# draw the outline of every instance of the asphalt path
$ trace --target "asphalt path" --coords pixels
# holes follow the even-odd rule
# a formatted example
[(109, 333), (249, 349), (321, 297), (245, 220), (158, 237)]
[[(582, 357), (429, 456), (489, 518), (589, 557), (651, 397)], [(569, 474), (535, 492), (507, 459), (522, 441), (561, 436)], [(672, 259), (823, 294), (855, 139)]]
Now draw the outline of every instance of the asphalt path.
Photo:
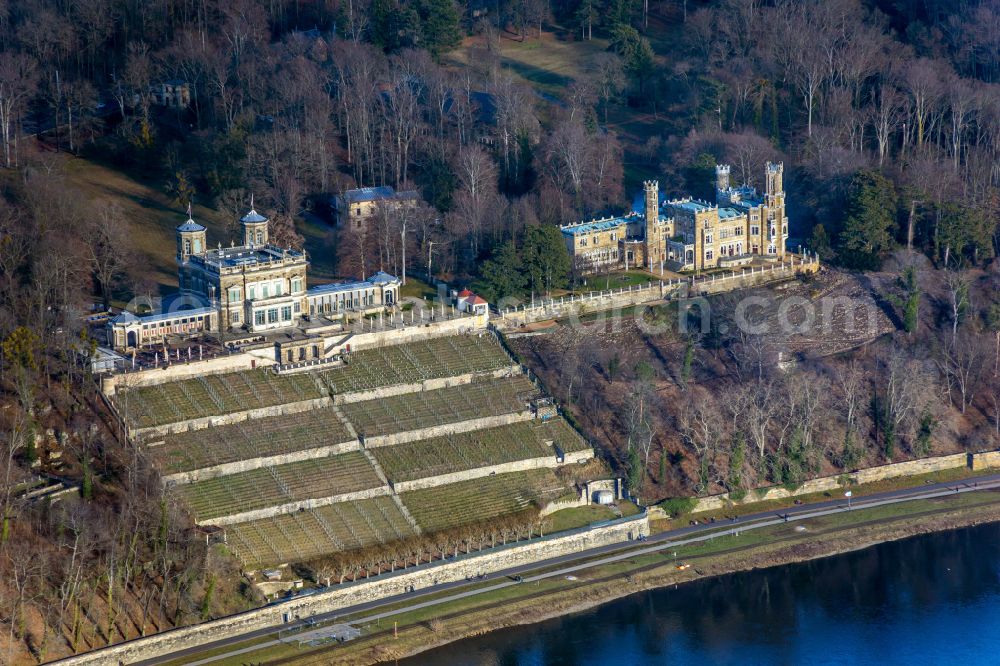
[[(854, 509), (869, 508), (903, 502), (1000, 488), (1000, 473), (956, 482), (939, 483), (873, 494), (849, 500), (843, 497), (831, 500), (745, 515), (733, 520), (717, 517), (717, 521), (683, 527), (654, 535), (642, 541), (629, 541), (597, 547), (485, 575), (473, 581), (464, 580), (437, 584), (413, 591), (314, 615), (278, 626), (252, 631), (236, 636), (177, 651), (136, 663), (136, 666), (153, 666), (258, 638), (298, 630), (305, 630), (283, 639), (279, 637), (243, 648), (184, 663), (188, 666), (200, 666), (242, 654), (247, 654), (291, 640), (297, 642), (310, 639), (308, 627), (405, 601), (414, 602), (401, 607), (366, 616), (360, 620), (366, 624), (416, 610), (450, 602), (511, 586), (564, 576), (593, 567), (754, 529), (833, 514)], [(497, 580), (495, 585), (482, 586), (419, 602), (422, 597), (490, 580)], [(533, 575), (529, 572), (552, 568), (559, 568)]]

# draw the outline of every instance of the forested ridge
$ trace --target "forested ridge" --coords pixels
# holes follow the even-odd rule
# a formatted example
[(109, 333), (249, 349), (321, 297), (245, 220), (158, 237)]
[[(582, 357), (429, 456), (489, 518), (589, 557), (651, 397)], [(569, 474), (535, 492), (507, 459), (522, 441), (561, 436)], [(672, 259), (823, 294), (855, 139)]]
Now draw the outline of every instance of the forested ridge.
[[(794, 233), (826, 254), (860, 266), (898, 243), (917, 247), (939, 263), (986, 260), (994, 254), (999, 114), (995, 78), (1000, 29), (989, 3), (879, 2), (656, 1), (455, 3), (446, 0), (303, 3), (127, 2), (88, 0), (74, 3), (43, 2), (11, 3), (0, 11), (4, 48), (0, 62), (0, 123), (7, 166), (30, 163), (31, 142), (19, 134), (43, 131), (53, 147), (102, 159), (160, 184), (183, 206), (191, 199), (230, 212), (247, 204), (251, 190), (276, 214), (293, 220), (305, 209), (320, 210), (330, 195), (358, 185), (416, 186), (428, 204), (412, 220), (386, 219), (377, 231), (337, 240), (342, 273), (359, 272), (365, 262), (399, 270), (401, 242), (414, 246), (410, 257), (425, 257), (428, 242), (439, 242), (441, 270), (476, 277), (482, 261), (510, 240), (519, 246), (527, 226), (565, 222), (626, 207), (642, 177), (657, 177), (669, 194), (711, 195), (711, 164), (732, 162), (735, 180), (758, 184), (763, 160), (785, 160)], [(546, 39), (600, 43), (555, 95), (535, 89), (531, 75), (511, 66), (504, 49)], [(852, 217), (844, 213), (855, 200), (851, 182), (873, 170), (890, 180), (883, 216)], [(165, 82), (183, 82), (191, 89), (191, 108), (181, 111), (155, 106), (152, 89)]]
[[(271, 217), (281, 245), (302, 245), (304, 220), (323, 224), (338, 276), (377, 271), (425, 270), (432, 256), (435, 275), (474, 286), (491, 299), (553, 292), (579, 283), (555, 225), (628, 209), (642, 179), (655, 178), (667, 194), (710, 198), (714, 164), (732, 163), (734, 180), (759, 186), (765, 160), (784, 161), (792, 236), (831, 264), (854, 272), (894, 317), (896, 330), (870, 346), (829, 358), (803, 352), (791, 374), (776, 372), (759, 339), (732, 335), (629, 337), (627, 350), (589, 336), (537, 352), (555, 392), (586, 430), (608, 440), (605, 454), (646, 498), (799, 482), (808, 476), (922, 455), (996, 446), (1000, 415), (996, 362), (1000, 341), (997, 253), (1000, 170), (1000, 17), (993, 2), (964, 0), (551, 0), (464, 3), (447, 0), (328, 0), (317, 2), (186, 0), (0, 0), (0, 453), (0, 662), (33, 663), (255, 604), (241, 593), (231, 561), (210, 550), (138, 452), (126, 446), (77, 352), (95, 346), (82, 321), (86, 309), (154, 292), (119, 200), (89, 200), (66, 165), (98, 162), (161, 190), (181, 216), (190, 201), (235, 222), (251, 200)], [(331, 198), (353, 187), (376, 185), (418, 190), (424, 202), (414, 211), (383, 215), (363, 232), (327, 226)], [(26, 491), (41, 478), (65, 482), (79, 502), (34, 501)], [(190, 88), (190, 107), (164, 107), (153, 93), (167, 81)]]

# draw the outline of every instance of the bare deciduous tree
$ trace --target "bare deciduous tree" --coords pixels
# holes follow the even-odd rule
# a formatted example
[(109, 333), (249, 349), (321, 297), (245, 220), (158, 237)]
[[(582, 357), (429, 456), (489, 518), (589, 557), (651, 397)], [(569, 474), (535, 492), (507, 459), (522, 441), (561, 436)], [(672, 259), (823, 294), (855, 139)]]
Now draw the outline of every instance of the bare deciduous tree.
[(123, 211), (116, 203), (107, 203), (102, 205), (96, 216), (92, 216), (85, 233), (85, 240), (88, 253), (88, 258), (102, 294), (103, 304), (106, 309), (110, 304), (114, 289), (129, 261), (131, 253), (131, 239)]
[(9, 168), (18, 165), (17, 139), (20, 133), (20, 119), (26, 108), (27, 103), (37, 91), (38, 77), (36, 64), (33, 58), (24, 54), (7, 51), (0, 53), (0, 138), (3, 142), (4, 164)]

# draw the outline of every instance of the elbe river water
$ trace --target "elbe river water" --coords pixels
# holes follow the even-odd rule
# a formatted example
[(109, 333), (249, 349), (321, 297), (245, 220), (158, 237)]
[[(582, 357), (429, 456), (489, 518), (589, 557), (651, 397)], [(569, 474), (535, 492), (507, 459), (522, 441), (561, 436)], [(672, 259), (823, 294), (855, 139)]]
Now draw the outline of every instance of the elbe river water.
[(419, 655), (399, 664), (442, 666), (508, 666), (669, 664), (674, 665), (751, 664), (886, 665), (901, 664), (1000, 664), (1000, 523), (916, 537), (830, 558), (764, 570), (740, 573), (632, 595), (586, 612), (464, 640)]

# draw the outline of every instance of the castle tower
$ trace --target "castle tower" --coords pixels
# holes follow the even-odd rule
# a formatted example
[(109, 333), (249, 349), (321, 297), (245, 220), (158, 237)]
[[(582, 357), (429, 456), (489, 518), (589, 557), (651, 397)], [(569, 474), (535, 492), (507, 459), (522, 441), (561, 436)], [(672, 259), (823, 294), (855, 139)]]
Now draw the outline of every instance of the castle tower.
[(775, 163), (767, 162), (765, 166), (766, 170), (766, 185), (765, 192), (769, 195), (783, 195), (783, 163)]
[(176, 228), (176, 234), (177, 248), (176, 259), (179, 265), (185, 264), (192, 255), (199, 255), (207, 250), (206, 233), (205, 227), (193, 221), (191, 206), (189, 202), (187, 212), (188, 218), (186, 222)]
[(269, 242), (268, 225), (269, 219), (261, 215), (254, 209), (253, 198), (251, 194), (251, 209), (245, 216), (241, 218), (241, 223), (243, 230), (243, 246), (261, 246), (265, 245)]
[(788, 231), (787, 226), (788, 222), (785, 213), (785, 194), (783, 188), (783, 163), (775, 163), (767, 162), (765, 166), (765, 199), (767, 227), (767, 246), (773, 245), (779, 258), (783, 258), (785, 254), (785, 241)]
[(730, 173), (731, 167), (727, 164), (719, 164), (715, 166), (716, 182), (716, 188), (717, 194), (726, 191), (730, 188)]
[(644, 181), (645, 243), (644, 253), (648, 270), (652, 271), (660, 267), (660, 261), (664, 259), (663, 253), (662, 230), (659, 224), (659, 204), (658, 181)]

